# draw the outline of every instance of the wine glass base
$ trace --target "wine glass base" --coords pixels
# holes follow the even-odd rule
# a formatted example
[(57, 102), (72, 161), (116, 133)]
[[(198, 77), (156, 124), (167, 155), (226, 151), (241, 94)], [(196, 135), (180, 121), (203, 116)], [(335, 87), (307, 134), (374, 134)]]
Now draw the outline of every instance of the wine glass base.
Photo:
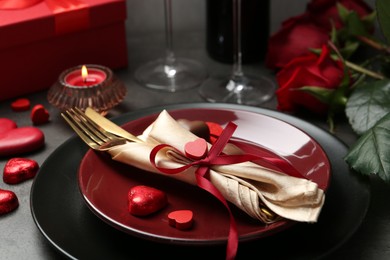
[(265, 77), (252, 75), (237, 78), (225, 79), (227, 78), (211, 78), (204, 82), (199, 89), (199, 93), (203, 98), (209, 102), (231, 103), (255, 106), (259, 105), (271, 99), (275, 95), (276, 85), (271, 80)]
[(134, 75), (135, 79), (144, 86), (153, 89), (170, 92), (173, 92), (190, 89), (198, 86), (206, 79), (207, 73), (203, 66), (199, 63), (190, 59), (182, 58), (177, 58), (172, 66), (167, 66), (164, 59), (159, 59), (145, 64), (138, 69), (136, 71)]

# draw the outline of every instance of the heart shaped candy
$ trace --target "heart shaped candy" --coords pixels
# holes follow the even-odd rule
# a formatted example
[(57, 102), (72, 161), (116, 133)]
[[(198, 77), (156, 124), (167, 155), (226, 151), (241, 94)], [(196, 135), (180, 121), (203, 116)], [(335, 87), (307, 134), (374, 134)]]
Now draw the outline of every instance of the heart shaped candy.
[(41, 147), (44, 143), (44, 136), (43, 132), (39, 129), (34, 127), (24, 127), (18, 128), (15, 122), (9, 119), (5, 118), (0, 118), (0, 156), (8, 156), (30, 152), (35, 150)]
[(23, 158), (12, 158), (6, 163), (3, 172), (3, 180), (5, 183), (12, 184), (16, 184), (31, 178), (35, 177), (35, 176), (39, 169), (39, 166), (37, 162), (31, 159)]
[(167, 195), (162, 191), (155, 188), (143, 185), (139, 185), (131, 188), (128, 193), (128, 210), (132, 215), (141, 216), (145, 216), (156, 212), (166, 206), (168, 202)]
[(20, 98), (11, 103), (11, 107), (13, 111), (26, 111), (30, 109), (30, 103), (29, 99), (25, 98)]
[(38, 125), (43, 124), (48, 122), (50, 116), (48, 111), (43, 105), (39, 104), (33, 107), (30, 116), (32, 121), (34, 125)]
[(168, 214), (168, 218), (169, 224), (170, 225), (176, 228), (181, 230), (185, 230), (191, 228), (193, 224), (193, 212), (190, 210), (176, 210), (178, 211), (174, 211)]
[(18, 207), (19, 206), (19, 202), (17, 197), (15, 193), (11, 191), (7, 190), (0, 189), (0, 215), (2, 215), (12, 211)]
[(208, 149), (207, 143), (203, 138), (199, 138), (195, 140), (196, 141), (186, 143), (184, 148), (186, 155), (187, 156), (193, 159), (200, 159), (204, 157), (207, 153)]

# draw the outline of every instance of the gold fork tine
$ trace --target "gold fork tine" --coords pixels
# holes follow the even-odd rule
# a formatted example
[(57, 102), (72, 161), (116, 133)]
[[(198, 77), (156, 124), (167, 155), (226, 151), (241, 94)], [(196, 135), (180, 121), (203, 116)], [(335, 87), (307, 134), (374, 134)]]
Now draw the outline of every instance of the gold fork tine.
[(104, 129), (90, 118), (84, 112), (78, 108), (75, 108), (71, 111), (75, 114), (80, 118), (85, 126), (90, 130), (89, 134), (94, 134), (98, 137), (105, 142), (101, 143), (99, 141), (100, 147), (101, 145), (100, 150), (106, 150), (113, 146), (114, 146), (126, 143), (126, 139), (128, 141), (134, 141), (134, 139), (131, 139), (120, 136), (118, 136), (109, 132)]
[(69, 113), (61, 113), (62, 116), (71, 127), (76, 133), (90, 148), (95, 149), (99, 149), (99, 145), (92, 139), (80, 128), (78, 123), (73, 119)]
[(87, 117), (80, 109), (76, 108), (69, 110), (87, 129), (85, 130), (88, 131), (91, 135), (95, 134), (98, 139), (94, 141), (100, 142), (101, 145), (101, 141), (106, 142), (116, 137), (108, 133), (103, 130), (96, 124)]
[(102, 131), (112, 134), (113, 136), (120, 137), (124, 138), (130, 141), (140, 143), (141, 143), (145, 142), (136, 136), (128, 132), (108, 119), (104, 117), (95, 111), (90, 107), (87, 107), (84, 113), (83, 114), (87, 117), (93, 122), (97, 124)]
[(96, 124), (89, 119), (81, 110), (74, 109), (70, 109), (60, 114), (88, 146), (95, 150), (101, 151), (105, 151), (109, 149), (114, 146), (120, 145), (126, 143), (126, 139), (117, 137), (111, 134), (104, 131)]
[(70, 110), (67, 110), (66, 112), (69, 117), (73, 118), (74, 123), (80, 128), (82, 132), (86, 134), (88, 136), (96, 143), (99, 145), (103, 144), (104, 142), (108, 141), (108, 140), (101, 136), (100, 133), (96, 133), (92, 128), (93, 127), (88, 126), (82, 118), (76, 114), (74, 112), (71, 108)]

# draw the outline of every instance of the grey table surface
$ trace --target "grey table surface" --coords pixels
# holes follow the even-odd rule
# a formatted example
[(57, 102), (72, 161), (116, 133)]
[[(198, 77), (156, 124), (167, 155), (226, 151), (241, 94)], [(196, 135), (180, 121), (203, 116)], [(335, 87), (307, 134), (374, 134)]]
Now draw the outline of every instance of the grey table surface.
[[(124, 82), (128, 90), (128, 94), (123, 102), (109, 112), (108, 117), (114, 117), (125, 113), (159, 105), (194, 102), (205, 102), (198, 94), (197, 88), (175, 93), (168, 93), (151, 90), (140, 85), (134, 80), (133, 75), (135, 69), (145, 62), (163, 55), (164, 51), (164, 35), (156, 33), (129, 33), (127, 39), (129, 54), (129, 65), (125, 68), (115, 71), (116, 75)], [(17, 194), (20, 204), (19, 208), (12, 212), (0, 217), (0, 259), (61, 259), (65, 257), (57, 252), (39, 231), (33, 220), (30, 207), (30, 192), (33, 180), (29, 180), (17, 185), (10, 185), (0, 182), (0, 188), (12, 190)], [(390, 208), (387, 201), (390, 196), (390, 186), (373, 176), (370, 180), (371, 190), (371, 202), (365, 219), (354, 235), (335, 252), (331, 255), (330, 259), (390, 259)], [(28, 155), (28, 157), (35, 160), (41, 165), (55, 149), (75, 134), (62, 119), (58, 110), (49, 104), (46, 98), (47, 91), (27, 95), (33, 104), (41, 103), (48, 108), (50, 115), (50, 123), (39, 126), (45, 135), (45, 145), (43, 149)], [(176, 55), (195, 59), (203, 63), (211, 75), (215, 73), (230, 71), (231, 66), (227, 64), (221, 64), (210, 59), (205, 51), (204, 31), (200, 30), (187, 31), (178, 32), (174, 39), (174, 46)], [(12, 118), (20, 126), (31, 126), (29, 112), (20, 112), (16, 113), (11, 110), (10, 104), (13, 100), (0, 101), (0, 117)], [(345, 121), (340, 121), (335, 136), (349, 146), (356, 140), (356, 136)], [(273, 74), (265, 69), (261, 64), (244, 66), (244, 71), (253, 71), (274, 78)], [(304, 119), (321, 128), (328, 129), (324, 120), (303, 115), (299, 115)], [(262, 108), (276, 109), (276, 101), (275, 98), (261, 105)], [(0, 158), (0, 170), (4, 168), (7, 158)]]

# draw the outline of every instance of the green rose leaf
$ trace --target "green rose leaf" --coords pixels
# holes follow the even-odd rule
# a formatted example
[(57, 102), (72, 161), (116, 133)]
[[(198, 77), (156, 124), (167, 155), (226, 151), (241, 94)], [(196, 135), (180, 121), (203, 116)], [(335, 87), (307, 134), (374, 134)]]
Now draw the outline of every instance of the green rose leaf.
[(351, 35), (363, 35), (368, 36), (370, 35), (367, 31), (366, 27), (356, 12), (351, 12), (346, 22), (348, 30), (348, 34)]
[(387, 0), (376, 0), (376, 10), (378, 19), (380, 26), (381, 29), (388, 42), (390, 42), (390, 6)]
[(352, 168), (359, 173), (365, 175), (375, 174), (388, 183), (390, 182), (390, 113), (385, 116), (373, 127), (360, 137), (353, 147), (349, 151), (344, 159), (349, 165)]
[(374, 20), (371, 18), (375, 17), (375, 12), (374, 12), (370, 15), (365, 17), (362, 20), (355, 10), (349, 10), (343, 6), (344, 5), (338, 3), (337, 6), (338, 12), (340, 17), (344, 23), (345, 24), (344, 28), (345, 29), (340, 32), (342, 37), (348, 37), (354, 35), (360, 35), (369, 36), (370, 34), (367, 29), (372, 27), (373, 23)]
[(346, 114), (353, 129), (357, 134), (361, 135), (376, 124), (378, 121), (390, 111), (390, 80), (386, 79), (371, 82), (367, 82), (360, 85), (353, 91), (346, 105)]
[(339, 3), (336, 3), (336, 5), (340, 19), (345, 23), (347, 19), (350, 12), (347, 8), (343, 7), (345, 6)]

